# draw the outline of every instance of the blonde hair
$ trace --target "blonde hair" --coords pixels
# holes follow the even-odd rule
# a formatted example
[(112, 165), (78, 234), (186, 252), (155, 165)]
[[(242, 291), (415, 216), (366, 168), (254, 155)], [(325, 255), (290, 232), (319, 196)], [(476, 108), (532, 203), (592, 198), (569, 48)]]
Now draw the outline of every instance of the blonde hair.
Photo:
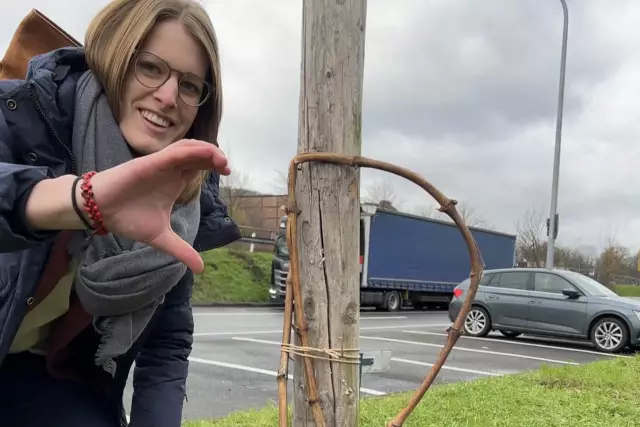
[[(222, 94), (218, 43), (212, 23), (205, 9), (194, 0), (114, 0), (99, 12), (89, 25), (85, 38), (85, 49), (88, 66), (103, 85), (111, 108), (115, 117), (119, 117), (119, 104), (124, 88), (125, 79), (135, 51), (157, 22), (169, 20), (179, 20), (184, 26), (199, 42), (207, 53), (210, 68), (206, 79), (212, 84), (212, 94), (206, 102), (200, 106), (193, 124), (188, 133), (189, 137), (209, 142), (217, 146), (217, 140), (222, 112)], [(205, 171), (193, 182), (187, 185), (177, 202), (184, 203), (199, 195), (201, 186), (209, 173)]]

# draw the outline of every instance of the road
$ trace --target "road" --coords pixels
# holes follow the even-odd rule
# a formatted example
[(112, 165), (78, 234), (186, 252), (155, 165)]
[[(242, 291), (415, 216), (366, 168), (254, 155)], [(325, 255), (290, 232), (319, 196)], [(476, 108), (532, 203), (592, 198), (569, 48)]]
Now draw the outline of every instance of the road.
[[(191, 359), (187, 395), (183, 415), (185, 419), (217, 418), (238, 410), (262, 407), (270, 403), (277, 403), (276, 371), (279, 367), (283, 312), (279, 309), (197, 308), (195, 312), (195, 341)], [(366, 374), (362, 380), (362, 397), (416, 389), (436, 359), (446, 339), (446, 329), (450, 323), (445, 311), (412, 311), (392, 313), (362, 311), (361, 316), (361, 351), (391, 350), (392, 354), (391, 368), (387, 372)], [(527, 338), (508, 341), (497, 334), (489, 338), (461, 337), (435, 382), (446, 383), (516, 373), (535, 369), (544, 364), (557, 366), (590, 362), (605, 358), (617, 357), (596, 352), (589, 345)], [(125, 406), (129, 408), (132, 390), (129, 383), (125, 397)], [(293, 362), (289, 371), (293, 373)]]

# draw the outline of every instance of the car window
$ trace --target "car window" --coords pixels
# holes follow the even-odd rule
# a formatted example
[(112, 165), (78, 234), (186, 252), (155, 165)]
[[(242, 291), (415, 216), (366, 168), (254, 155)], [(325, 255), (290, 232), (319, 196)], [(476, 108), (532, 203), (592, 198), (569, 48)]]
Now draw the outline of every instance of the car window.
[[(491, 279), (496, 275), (494, 274), (490, 274), (484, 273), (479, 283), (479, 286), (490, 286), (490, 283)], [(467, 278), (459, 284), (458, 287), (463, 288), (469, 288), (471, 284), (471, 278)]]
[(522, 290), (528, 290), (527, 286), (528, 282), (529, 274), (528, 272), (506, 272), (499, 274), (499, 276), (491, 282), (493, 284), (490, 286), (495, 286), (501, 288), (515, 289)]
[(563, 289), (576, 289), (567, 280), (554, 274), (546, 273), (535, 273), (534, 287), (534, 291), (561, 294)]
[(610, 296), (617, 297), (618, 295), (614, 292), (602, 284), (584, 275), (578, 273), (565, 271), (563, 274), (570, 276), (572, 280), (580, 286), (582, 291), (592, 296)]
[(495, 276), (495, 274), (484, 274), (481, 280), (480, 281), (479, 286), (492, 286), (491, 284), (492, 280)]

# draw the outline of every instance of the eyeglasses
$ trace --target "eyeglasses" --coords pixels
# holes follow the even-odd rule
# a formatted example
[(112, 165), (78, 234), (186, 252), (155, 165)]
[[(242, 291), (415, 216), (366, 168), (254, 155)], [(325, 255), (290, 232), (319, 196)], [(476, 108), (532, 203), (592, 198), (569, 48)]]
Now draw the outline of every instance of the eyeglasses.
[(179, 74), (179, 97), (187, 106), (197, 107), (205, 103), (211, 94), (211, 84), (200, 77), (192, 73), (183, 73), (170, 67), (167, 62), (155, 55), (147, 52), (141, 52), (136, 55), (134, 73), (138, 81), (143, 85), (150, 88), (157, 88), (163, 85), (170, 77), (173, 72)]

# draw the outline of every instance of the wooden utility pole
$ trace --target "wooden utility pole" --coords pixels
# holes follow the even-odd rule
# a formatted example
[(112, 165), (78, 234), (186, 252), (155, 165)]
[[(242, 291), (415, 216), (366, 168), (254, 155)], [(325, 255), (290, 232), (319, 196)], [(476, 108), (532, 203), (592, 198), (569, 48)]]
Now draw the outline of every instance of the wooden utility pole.
[[(307, 162), (299, 167), (296, 194), (300, 213), (297, 221), (302, 301), (295, 304), (302, 304), (308, 325), (310, 347), (321, 349), (344, 349), (347, 356), (358, 356), (360, 320), (359, 275), (359, 219), (360, 215), (359, 172), (351, 167)], [(350, 155), (361, 155), (362, 101), (367, 0), (303, 0), (301, 80), (299, 110), (299, 132), (298, 153), (315, 152), (332, 152)], [(359, 365), (312, 358), (321, 405), (327, 427), (357, 427), (359, 419)], [(294, 356), (293, 427), (315, 427), (308, 397), (307, 384), (302, 356)]]

